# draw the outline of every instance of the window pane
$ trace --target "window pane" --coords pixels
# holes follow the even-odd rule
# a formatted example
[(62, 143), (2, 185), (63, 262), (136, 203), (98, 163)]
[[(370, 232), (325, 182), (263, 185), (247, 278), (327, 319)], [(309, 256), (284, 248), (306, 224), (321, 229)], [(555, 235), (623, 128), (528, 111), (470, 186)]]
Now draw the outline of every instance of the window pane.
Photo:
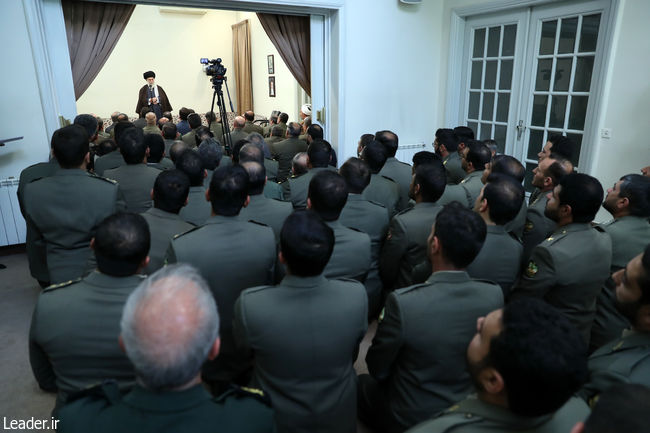
[(499, 93), (497, 101), (497, 109), (496, 120), (500, 122), (506, 122), (508, 121), (510, 94), (504, 93)]
[(583, 57), (577, 57), (576, 70), (574, 80), (573, 91), (579, 91), (588, 92), (590, 89), (591, 80), (594, 63), (594, 56), (587, 56)]
[(555, 74), (554, 91), (568, 91), (571, 74), (571, 70), (573, 58), (562, 58), (556, 60), (556, 69)]
[(481, 137), (483, 139), (491, 138), (492, 136), (492, 124), (490, 123), (481, 123), (481, 127), (480, 134), (477, 135), (477, 137)]
[(504, 90), (510, 90), (511, 88), (513, 68), (513, 60), (502, 60), (501, 65), (499, 85), (499, 89)]
[(560, 36), (558, 48), (558, 53), (573, 53), (574, 51), (576, 34), (577, 30), (578, 21), (578, 17), (574, 17), (576, 18), (564, 19), (562, 20), (561, 25)]
[(534, 168), (536, 168), (537, 164), (535, 163), (527, 163), (525, 164), (526, 168), (526, 172), (524, 182), (524, 187), (527, 192), (529, 192), (533, 191), (534, 187), (532, 186), (533, 172)]
[(578, 168), (579, 158), (581, 146), (583, 135), (581, 134), (566, 134), (568, 138), (570, 138), (575, 144), (575, 146), (572, 153), (572, 157), (570, 159), (571, 161), (574, 165), (576, 169)]
[(555, 37), (556, 33), (557, 19), (552, 21), (547, 21), (542, 24), (542, 31), (540, 43), (539, 55), (553, 54), (554, 52)]
[(474, 38), (473, 57), (483, 57), (484, 53), (485, 35), (485, 28), (475, 29)]
[(584, 130), (585, 119), (586, 115), (588, 100), (588, 96), (573, 96), (572, 98), (570, 110), (568, 128), (578, 130)]
[(469, 104), (468, 109), (468, 118), (474, 119), (478, 119), (480, 104), (480, 92), (470, 92)]
[(599, 13), (594, 15), (584, 16), (582, 22), (581, 35), (579, 47), (579, 52), (591, 52), (596, 50), (598, 34), (599, 25), (601, 16)]
[(499, 57), (499, 52), (500, 38), (501, 26), (497, 27), (493, 27), (489, 29), (488, 45), (487, 54), (488, 57)]
[(563, 128), (566, 110), (567, 96), (555, 96), (555, 94), (552, 98), (550, 114), (549, 119), (549, 127)]
[(472, 61), (471, 81), (470, 86), (473, 89), (481, 89), (482, 73), (482, 67), (483, 61)]
[(535, 88), (536, 91), (548, 91), (550, 88), (550, 81), (552, 66), (552, 59), (539, 59), (538, 62), (537, 74)]
[(485, 92), (483, 95), (482, 113), (481, 120), (486, 120), (493, 121), (494, 101), (495, 94), (493, 93)]
[(544, 138), (544, 130), (539, 130), (531, 129), (529, 136), (529, 142), (528, 146), (527, 159), (536, 160), (538, 159), (538, 154), (542, 149), (545, 143)]
[(504, 153), (505, 147), (506, 137), (507, 131), (507, 127), (502, 125), (494, 125), (494, 139), (497, 143), (498, 153)]
[(486, 64), (485, 78), (484, 89), (495, 89), (496, 85), (497, 71), (497, 67), (498, 61), (494, 60), (495, 61), (487, 61)]
[(468, 121), (467, 124), (468, 127), (474, 131), (477, 131), (478, 129), (478, 123), (476, 122), (472, 122)]
[(531, 121), (531, 125), (538, 126), (544, 126), (546, 117), (547, 105), (547, 101), (548, 97), (545, 95), (535, 95), (533, 100), (533, 104)]
[(514, 56), (515, 50), (516, 35), (517, 29), (517, 24), (511, 24), (513, 25), (508, 25), (504, 27), (503, 41), (502, 52), (501, 56)]

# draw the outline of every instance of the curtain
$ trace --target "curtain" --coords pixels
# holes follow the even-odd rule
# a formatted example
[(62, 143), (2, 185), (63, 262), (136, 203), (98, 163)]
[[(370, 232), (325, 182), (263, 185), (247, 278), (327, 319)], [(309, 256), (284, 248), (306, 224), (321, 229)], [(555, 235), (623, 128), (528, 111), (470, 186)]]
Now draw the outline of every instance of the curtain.
[(76, 100), (78, 100), (91, 84), (109, 57), (127, 24), (135, 8), (135, 5), (100, 3), (75, 0), (62, 0), (62, 6), (66, 28)]
[(235, 82), (237, 97), (237, 112), (241, 114), (249, 110), (253, 110), (252, 79), (252, 68), (251, 45), (249, 20), (245, 20), (232, 26), (233, 36), (233, 54), (234, 62)]
[(292, 16), (258, 13), (257, 15), (266, 33), (278, 51), (284, 62), (300, 85), (309, 96), (311, 96), (310, 55), (310, 20), (309, 16)]

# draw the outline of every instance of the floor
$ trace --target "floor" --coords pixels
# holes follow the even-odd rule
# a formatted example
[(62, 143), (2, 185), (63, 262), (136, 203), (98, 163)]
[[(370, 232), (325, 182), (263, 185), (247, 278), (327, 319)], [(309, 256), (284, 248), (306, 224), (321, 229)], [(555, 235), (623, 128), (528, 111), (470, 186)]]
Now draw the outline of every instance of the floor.
[[(46, 393), (40, 390), (31, 372), (28, 351), (28, 336), (31, 317), (36, 300), (41, 290), (38, 283), (30, 277), (26, 255), (23, 251), (6, 250), (0, 252), (0, 263), (7, 267), (0, 270), (0, 343), (0, 391), (0, 418), (6, 417), (6, 421), (34, 419), (49, 419), (55, 400), (54, 394)], [(376, 329), (376, 322), (373, 322), (360, 346), (359, 355), (355, 365), (356, 373), (368, 373), (364, 358)], [(366, 427), (358, 423), (358, 433), (371, 433)], [(26, 430), (12, 430), (17, 432)]]

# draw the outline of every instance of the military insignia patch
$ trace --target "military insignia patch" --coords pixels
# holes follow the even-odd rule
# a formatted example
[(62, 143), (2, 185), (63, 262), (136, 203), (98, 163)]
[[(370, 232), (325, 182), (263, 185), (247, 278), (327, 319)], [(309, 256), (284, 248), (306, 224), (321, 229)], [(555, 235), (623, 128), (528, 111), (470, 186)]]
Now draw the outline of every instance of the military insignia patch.
[(525, 226), (524, 228), (524, 232), (528, 233), (534, 229), (534, 223), (529, 220), (526, 220)]
[(536, 263), (533, 260), (529, 261), (528, 265), (525, 271), (526, 276), (530, 278), (530, 277), (534, 277), (538, 272), (538, 267)]
[(383, 307), (378, 318), (378, 322), (382, 322), (384, 318), (385, 311), (385, 307), (384, 309)]

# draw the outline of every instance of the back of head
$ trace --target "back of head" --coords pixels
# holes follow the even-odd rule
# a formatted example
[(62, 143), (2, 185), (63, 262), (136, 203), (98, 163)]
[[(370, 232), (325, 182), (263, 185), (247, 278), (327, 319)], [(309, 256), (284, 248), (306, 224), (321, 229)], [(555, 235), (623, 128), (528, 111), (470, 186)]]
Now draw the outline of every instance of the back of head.
[(232, 153), (232, 159), (234, 164), (238, 164), (239, 162), (239, 154), (242, 147), (249, 143), (250, 142), (246, 139), (243, 139), (239, 140), (233, 144), (231, 149)]
[(157, 177), (154, 184), (153, 193), (153, 202), (155, 208), (171, 213), (178, 214), (183, 206), (184, 206), (188, 196), (190, 185), (190, 181), (186, 174), (177, 169), (163, 170)]
[(248, 195), (248, 175), (245, 169), (238, 165), (232, 165), (217, 168), (214, 172), (210, 184), (210, 189), (209, 194), (212, 207), (215, 214), (226, 216), (233, 216), (238, 215), (246, 200)]
[(432, 152), (426, 151), (421, 151), (414, 154), (412, 158), (413, 166), (414, 168), (421, 164), (433, 163), (440, 160), (439, 156)]
[(441, 128), (436, 131), (435, 136), (439, 143), (445, 146), (448, 152), (453, 152), (457, 151), (459, 140), (459, 138), (453, 130), (448, 128)]
[(179, 116), (181, 120), (187, 120), (189, 115), (190, 114), (194, 112), (193, 110), (185, 107), (182, 107), (179, 111)]
[(501, 333), (491, 339), (489, 353), (486, 358), (487, 365), (495, 368), (503, 378), (510, 412), (522, 416), (539, 416), (551, 413), (561, 407), (580, 387), (588, 377), (586, 346), (579, 332), (564, 315), (543, 301), (532, 298), (522, 298), (506, 305), (503, 311), (501, 322)]
[(359, 141), (359, 145), (361, 149), (365, 148), (366, 145), (370, 142), (374, 140), (375, 138), (374, 134), (373, 134), (365, 133), (367, 134), (362, 134)]
[(447, 261), (451, 263), (458, 269), (464, 269), (471, 263), (478, 254), (485, 240), (487, 232), (486, 224), (479, 215), (463, 206), (457, 202), (446, 204), (436, 217), (434, 234), (438, 239), (442, 248), (442, 254)]
[(300, 136), (301, 131), (301, 127), (299, 123), (295, 122), (292, 122), (288, 124), (287, 129), (287, 133), (289, 137), (296, 138)]
[(126, 163), (130, 165), (143, 163), (146, 152), (146, 146), (144, 142), (144, 134), (142, 128), (129, 128), (122, 133), (119, 143), (120, 151)]
[(118, 147), (122, 146), (121, 145), (122, 134), (126, 131), (131, 128), (135, 128), (135, 125), (133, 123), (126, 121), (122, 122), (118, 122), (113, 130), (116, 143), (117, 143)]
[(262, 153), (264, 158), (264, 153), (265, 149), (268, 149), (268, 146), (265, 141), (263, 136), (260, 134), (256, 132), (251, 132), (246, 138), (249, 142), (259, 148)]
[(470, 128), (466, 126), (458, 126), (453, 129), (453, 131), (456, 135), (458, 139), (458, 143), (466, 143), (470, 140), (471, 140), (475, 139), (475, 135), (473, 130)]
[(189, 150), (183, 153), (175, 163), (176, 168), (180, 170), (188, 176), (191, 186), (199, 186), (203, 185), (204, 175), (204, 168), (200, 157), (197, 152)]
[(257, 162), (263, 164), (264, 159), (264, 155), (262, 150), (252, 143), (248, 143), (241, 147), (239, 154), (239, 164), (250, 161)]
[(586, 223), (591, 222), (598, 211), (603, 200), (603, 189), (599, 181), (595, 178), (586, 174), (580, 173), (572, 173), (563, 177), (559, 184), (561, 188), (559, 195), (559, 201), (560, 205), (570, 205), (573, 222)]
[(489, 207), (489, 217), (496, 225), (505, 225), (516, 217), (520, 210), (525, 196), (525, 192), (521, 183), (510, 176), (493, 172), (488, 178), (483, 191), (483, 198), (486, 199)]
[(243, 128), (245, 125), (245, 118), (242, 116), (236, 116), (234, 119), (233, 123), (233, 127), (236, 128)]
[(496, 154), (498, 151), (498, 145), (496, 141), (492, 139), (484, 139), (483, 142), (490, 150), (493, 154)]
[(214, 135), (208, 126), (205, 126), (201, 125), (195, 129), (195, 143), (197, 147), (206, 139), (211, 138), (213, 138)]
[(192, 113), (188, 115), (187, 120), (190, 127), (190, 128), (194, 129), (199, 127), (200, 125), (201, 127), (201, 119), (199, 114), (196, 113)]
[(361, 194), (370, 182), (371, 177), (370, 168), (366, 162), (356, 157), (351, 157), (343, 164), (339, 170), (339, 173), (344, 179), (348, 188), (349, 193), (356, 194)]
[(308, 171), (307, 154), (306, 152), (298, 152), (292, 159), (292, 173), (296, 176), (300, 176)]
[(468, 151), (465, 158), (468, 163), (472, 163), (475, 170), (484, 170), (486, 164), (490, 162), (492, 158), (491, 152), (488, 147), (484, 145), (481, 141), (475, 140), (470, 140), (465, 142), (468, 149)]
[(507, 175), (513, 178), (519, 182), (523, 182), (525, 175), (525, 168), (521, 162), (512, 156), (506, 155), (497, 155), (492, 159), (491, 166), (491, 173)]
[(223, 153), (220, 145), (218, 141), (213, 138), (208, 138), (201, 143), (198, 148), (198, 154), (201, 159), (204, 168), (208, 170), (215, 170), (220, 163)]
[(297, 210), (288, 216), (283, 225), (280, 236), (280, 247), (290, 273), (298, 276), (305, 277), (321, 275), (331, 256), (335, 242), (334, 233), (315, 212), (307, 210)]
[(174, 142), (170, 148), (170, 159), (175, 163), (176, 163), (182, 154), (190, 150), (189, 146), (184, 142), (180, 140), (178, 140)]
[(323, 139), (324, 135), (323, 134), (323, 130), (321, 126), (317, 124), (311, 124), (307, 129), (306, 133), (313, 139), (311, 140), (318, 140)]
[(156, 114), (152, 112), (150, 112), (145, 115), (145, 119), (146, 119), (148, 125), (155, 125), (156, 123)]
[(650, 178), (639, 174), (629, 174), (621, 177), (620, 191), (619, 196), (627, 198), (629, 202), (629, 206), (628, 208), (630, 215), (642, 217), (646, 217), (650, 216)]
[(249, 196), (259, 195), (263, 193), (264, 188), (266, 181), (266, 170), (263, 164), (256, 161), (240, 161), (241, 166), (245, 169), (248, 174), (249, 182)]
[(598, 400), (591, 413), (585, 422), (583, 433), (594, 433), (645, 432), (648, 428), (648, 418), (650, 411), (650, 388), (639, 384), (624, 383), (613, 386), (600, 394)]
[(312, 167), (327, 167), (329, 163), (330, 159), (331, 151), (331, 145), (327, 141), (323, 140), (316, 140), (311, 142), (307, 150), (307, 153), (309, 158), (309, 162)]
[(69, 125), (55, 131), (52, 138), (52, 146), (53, 152), (60, 166), (65, 169), (77, 168), (81, 166), (86, 155), (89, 151), (89, 138), (84, 128), (79, 125)]
[(80, 114), (75, 117), (74, 122), (75, 125), (79, 125), (83, 127), (88, 135), (89, 139), (93, 138), (97, 132), (98, 128), (98, 124), (97, 120), (93, 115), (87, 114)]
[(169, 120), (167, 121), (173, 122), (173, 117), (171, 111), (166, 111), (162, 112), (162, 117), (163, 117)]
[(439, 200), (445, 190), (446, 184), (446, 173), (442, 160), (438, 159), (424, 164), (420, 164), (415, 167), (413, 185), (419, 185), (419, 192), (420, 196), (424, 202), (435, 202)]
[(575, 142), (571, 139), (565, 136), (557, 134), (559, 135), (553, 135), (548, 138), (548, 141), (552, 143), (551, 152), (561, 156), (567, 160), (571, 160), (573, 156), (574, 149), (576, 148)]
[(320, 215), (323, 220), (328, 221), (333, 221), (339, 218), (339, 216), (347, 200), (348, 192), (346, 183), (342, 176), (335, 172), (327, 170), (317, 173), (310, 181), (308, 192), (308, 196), (311, 203), (311, 209)]
[(283, 128), (280, 126), (276, 125), (271, 128), (271, 136), (282, 137)]
[(119, 113), (117, 118), (118, 120), (118, 122), (129, 122), (129, 118), (127, 114), (123, 113)]
[(176, 389), (188, 384), (199, 374), (202, 364), (207, 358), (211, 348), (219, 334), (219, 318), (215, 301), (208, 285), (195, 268), (184, 264), (163, 267), (144, 281), (140, 285), (129, 297), (125, 305), (121, 321), (121, 335), (127, 355), (133, 364), (138, 377), (145, 387), (154, 391), (163, 391)]
[(94, 238), (94, 251), (99, 271), (105, 274), (121, 277), (135, 274), (147, 256), (150, 246), (150, 234), (148, 225), (145, 219), (140, 215), (132, 213), (116, 213), (104, 219), (98, 226)]
[(120, 113), (116, 111), (111, 114), (111, 119), (112, 123), (116, 123), (118, 121), (118, 117)]
[(157, 163), (163, 158), (165, 147), (164, 140), (161, 135), (155, 134), (145, 134), (143, 138), (144, 143), (145, 147), (149, 149), (148, 162)]
[(97, 150), (98, 155), (101, 156), (105, 155), (117, 149), (117, 145), (114, 140), (110, 139), (106, 139), (99, 142)]
[(288, 114), (286, 113), (281, 113), (278, 117), (279, 122), (282, 123), (287, 123), (288, 119)]
[(172, 140), (176, 138), (177, 132), (177, 128), (175, 124), (171, 122), (166, 122), (162, 127), (162, 136), (166, 139)]
[(208, 123), (210, 123), (216, 121), (217, 118), (215, 113), (212, 111), (205, 113), (205, 117)]
[(253, 122), (255, 117), (253, 111), (247, 111), (244, 113), (244, 117), (246, 121), (248, 121)]
[(362, 153), (362, 158), (368, 165), (370, 167), (371, 173), (376, 174), (381, 170), (385, 163), (388, 157), (387, 151), (384, 145), (377, 141), (373, 140), (366, 145)]
[(375, 140), (381, 143), (386, 149), (387, 153), (387, 157), (394, 157), (397, 151), (398, 147), (398, 136), (394, 132), (387, 130), (383, 130), (375, 133)]

